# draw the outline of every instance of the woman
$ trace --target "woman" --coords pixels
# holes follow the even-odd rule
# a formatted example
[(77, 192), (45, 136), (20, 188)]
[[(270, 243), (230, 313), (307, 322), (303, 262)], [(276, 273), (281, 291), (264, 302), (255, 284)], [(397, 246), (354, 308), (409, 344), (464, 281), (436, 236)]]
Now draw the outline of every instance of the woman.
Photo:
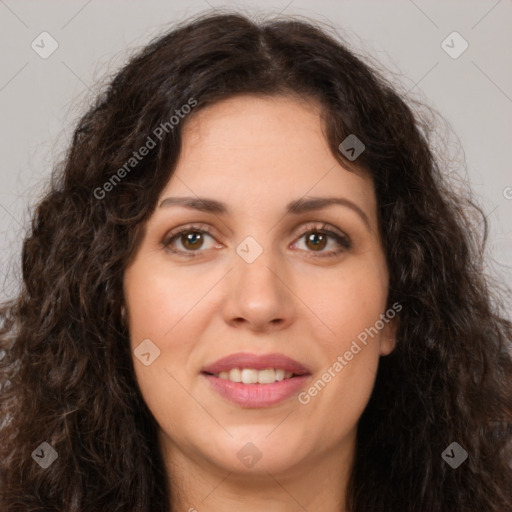
[(115, 511), (239, 510), (372, 512), (511, 511), (511, 324), (501, 315), (481, 270), (481, 248), (463, 199), (450, 192), (428, 145), (427, 128), (386, 81), (315, 24), (291, 20), (256, 23), (239, 14), (199, 16), (153, 42), (124, 67), (78, 125), (65, 162), (57, 169), (51, 190), (39, 205), (23, 249), (23, 292), (2, 310), (1, 491), (2, 510)]

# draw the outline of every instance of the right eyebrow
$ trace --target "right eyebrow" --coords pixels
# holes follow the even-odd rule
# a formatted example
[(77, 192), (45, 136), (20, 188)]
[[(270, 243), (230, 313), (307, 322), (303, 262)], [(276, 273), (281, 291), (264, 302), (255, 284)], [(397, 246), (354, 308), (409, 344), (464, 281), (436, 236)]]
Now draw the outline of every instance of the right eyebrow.
[(160, 202), (159, 207), (166, 207), (176, 205), (209, 213), (218, 214), (228, 214), (229, 211), (225, 203), (213, 199), (192, 197), (169, 197), (164, 199)]

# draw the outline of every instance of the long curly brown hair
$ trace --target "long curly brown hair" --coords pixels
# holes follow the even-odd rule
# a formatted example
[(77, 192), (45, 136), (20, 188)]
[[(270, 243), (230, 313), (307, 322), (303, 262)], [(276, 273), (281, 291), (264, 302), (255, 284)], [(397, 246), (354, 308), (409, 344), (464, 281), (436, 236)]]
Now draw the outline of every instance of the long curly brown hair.
[[(157, 426), (137, 387), (129, 344), (129, 334), (122, 317), (124, 272), (140, 241), (141, 230), (154, 209), (159, 194), (170, 178), (180, 153), (182, 128), (187, 119), (169, 128), (169, 119), (193, 98), (197, 103), (193, 112), (237, 93), (272, 95), (284, 94), (316, 99), (322, 105), (326, 139), (339, 162), (351, 166), (337, 147), (350, 134), (356, 134), (366, 146), (356, 165), (372, 175), (377, 196), (379, 220), (390, 274), (389, 304), (402, 304), (396, 350), (381, 361), (373, 394), (359, 423), (356, 458), (349, 483), (347, 508), (352, 512), (503, 512), (512, 510), (511, 468), (512, 404), (511, 323), (507, 320), (484, 273), (482, 252), (487, 228), (481, 210), (449, 187), (432, 148), (430, 125), (382, 74), (364, 62), (324, 26), (294, 18), (256, 21), (237, 13), (206, 13), (182, 23), (144, 48), (116, 75), (79, 122), (64, 162), (54, 169), (50, 190), (37, 206), (22, 252), (22, 293), (1, 307), (0, 359), (0, 508), (4, 511), (132, 511), (147, 512), (171, 510), (172, 496), (157, 439)], [(163, 122), (168, 125), (156, 147), (125, 173), (118, 172)], [(468, 453), (468, 459), (455, 470), (440, 455), (454, 441)], [(46, 441), (59, 457), (44, 470), (31, 454)]]

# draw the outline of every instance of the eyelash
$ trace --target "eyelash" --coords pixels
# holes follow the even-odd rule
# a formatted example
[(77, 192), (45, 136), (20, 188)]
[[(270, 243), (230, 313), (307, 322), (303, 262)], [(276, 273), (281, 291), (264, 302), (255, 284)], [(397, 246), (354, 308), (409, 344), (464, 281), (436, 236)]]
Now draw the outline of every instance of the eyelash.
[[(318, 257), (325, 258), (334, 257), (347, 250), (351, 249), (352, 245), (351, 241), (348, 236), (340, 234), (328, 229), (329, 225), (324, 223), (320, 227), (317, 225), (308, 225), (297, 236), (297, 241), (304, 237), (305, 235), (314, 233), (328, 236), (334, 239), (341, 247), (336, 250), (323, 253), (315, 253), (315, 251), (306, 251), (312, 253), (312, 257)], [(173, 248), (171, 244), (179, 237), (184, 234), (190, 233), (207, 234), (214, 238), (211, 232), (211, 227), (204, 225), (190, 225), (171, 232), (166, 236), (162, 243), (163, 248), (169, 252), (191, 258), (199, 256), (204, 250), (199, 249), (196, 251), (186, 251)]]

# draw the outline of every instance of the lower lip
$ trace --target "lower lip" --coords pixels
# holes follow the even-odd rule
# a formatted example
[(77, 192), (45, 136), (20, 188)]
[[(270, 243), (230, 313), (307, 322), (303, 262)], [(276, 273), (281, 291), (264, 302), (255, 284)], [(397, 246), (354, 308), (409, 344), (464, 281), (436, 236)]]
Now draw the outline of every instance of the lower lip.
[(228, 379), (222, 379), (209, 374), (203, 374), (216, 392), (229, 401), (243, 407), (250, 408), (260, 408), (272, 406), (284, 401), (299, 391), (310, 377), (309, 375), (299, 376), (269, 384), (246, 384), (233, 382)]

